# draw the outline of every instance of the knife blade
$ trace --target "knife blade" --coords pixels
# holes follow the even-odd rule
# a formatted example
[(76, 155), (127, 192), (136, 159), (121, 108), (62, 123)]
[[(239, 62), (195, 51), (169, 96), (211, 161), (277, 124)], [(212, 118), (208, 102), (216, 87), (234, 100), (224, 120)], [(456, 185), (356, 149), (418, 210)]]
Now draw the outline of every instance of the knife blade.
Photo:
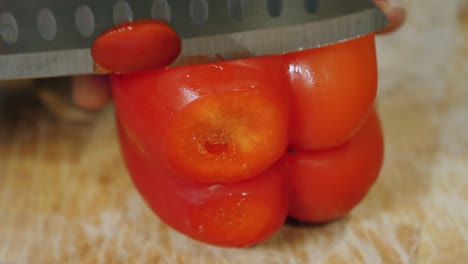
[(173, 65), (177, 65), (184, 57), (211, 55), (217, 54), (227, 59), (283, 53), (321, 46), (346, 40), (379, 30), (388, 24), (388, 20), (379, 8), (370, 0), (141, 0), (137, 1), (111, 0), (94, 1), (90, 0), (4, 0), (0, 5), (0, 80), (52, 77), (69, 75), (94, 74), (94, 69), (90, 49), (93, 42), (102, 32), (120, 23), (145, 18), (164, 19), (178, 32), (183, 41), (182, 53)]

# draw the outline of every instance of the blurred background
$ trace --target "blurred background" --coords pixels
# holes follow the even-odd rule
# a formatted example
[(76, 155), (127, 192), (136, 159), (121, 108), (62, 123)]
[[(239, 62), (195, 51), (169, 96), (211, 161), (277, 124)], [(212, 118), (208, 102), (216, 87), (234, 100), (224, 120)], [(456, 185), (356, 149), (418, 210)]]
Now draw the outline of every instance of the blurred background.
[(406, 0), (401, 3), (407, 8), (407, 24), (395, 34), (378, 36), (379, 82), (378, 107), (384, 129), (386, 144), (386, 158), (381, 176), (365, 200), (346, 218), (327, 225), (306, 227), (285, 225), (273, 238), (256, 247), (240, 250), (216, 248), (192, 241), (169, 229), (150, 212), (132, 186), (120, 157), (115, 131), (112, 105), (96, 112), (85, 111), (72, 105), (68, 79), (0, 83), (0, 263), (265, 263), (468, 263), (468, 8), (468, 0)]

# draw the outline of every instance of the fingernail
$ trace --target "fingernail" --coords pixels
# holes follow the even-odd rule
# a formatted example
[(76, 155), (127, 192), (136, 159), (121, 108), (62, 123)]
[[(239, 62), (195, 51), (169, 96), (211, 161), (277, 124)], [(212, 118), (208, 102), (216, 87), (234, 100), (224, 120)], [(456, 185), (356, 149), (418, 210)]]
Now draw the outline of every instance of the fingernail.
[(375, 0), (375, 2), (381, 6), (389, 9), (402, 8), (403, 6), (403, 4), (401, 0)]
[(389, 3), (392, 8), (398, 8), (403, 7), (403, 2), (402, 4), (401, 0), (388, 0)]
[(406, 16), (405, 8), (402, 6), (402, 2), (399, 0), (376, 0), (375, 2), (381, 9), (386, 15), (387, 17), (390, 21), (390, 25), (378, 32), (382, 34), (393, 32), (397, 29), (401, 27), (401, 26), (405, 20)]

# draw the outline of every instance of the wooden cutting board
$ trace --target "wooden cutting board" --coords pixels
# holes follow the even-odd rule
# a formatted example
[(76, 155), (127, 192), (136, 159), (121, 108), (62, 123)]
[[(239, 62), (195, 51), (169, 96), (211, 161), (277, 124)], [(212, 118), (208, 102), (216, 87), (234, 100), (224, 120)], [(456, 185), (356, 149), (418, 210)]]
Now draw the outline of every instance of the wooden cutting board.
[[(384, 127), (386, 144), (386, 159), (380, 178), (365, 200), (345, 219), (325, 225), (307, 227), (286, 225), (273, 237), (264, 243), (248, 249), (222, 249), (195, 242), (171, 230), (149, 211), (133, 187), (122, 162), (115, 133), (112, 105), (98, 113), (85, 113), (60, 102), (49, 90), (11, 89), (0, 89), (0, 264), (27, 263), (331, 263), (468, 263), (468, 45), (468, 21), (457, 20), (456, 10), (447, 11), (447, 2), (430, 0), (424, 1), (434, 10), (446, 10), (418, 16), (414, 10), (419, 10), (416, 1), (408, 1), (410, 20), (406, 28), (397, 34), (378, 39), (381, 79), (378, 105)], [(428, 21), (438, 21), (427, 26), (420, 26)], [(467, 12), (458, 16), (468, 18)]]

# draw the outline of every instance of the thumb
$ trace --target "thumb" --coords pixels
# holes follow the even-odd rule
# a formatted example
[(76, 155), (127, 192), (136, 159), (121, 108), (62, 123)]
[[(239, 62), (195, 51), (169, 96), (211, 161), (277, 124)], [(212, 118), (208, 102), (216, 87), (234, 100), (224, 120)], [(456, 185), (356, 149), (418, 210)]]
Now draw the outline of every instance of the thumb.
[(385, 28), (379, 31), (378, 33), (383, 34), (393, 32), (401, 27), (406, 19), (406, 12), (400, 0), (373, 0), (385, 14), (391, 23)]

